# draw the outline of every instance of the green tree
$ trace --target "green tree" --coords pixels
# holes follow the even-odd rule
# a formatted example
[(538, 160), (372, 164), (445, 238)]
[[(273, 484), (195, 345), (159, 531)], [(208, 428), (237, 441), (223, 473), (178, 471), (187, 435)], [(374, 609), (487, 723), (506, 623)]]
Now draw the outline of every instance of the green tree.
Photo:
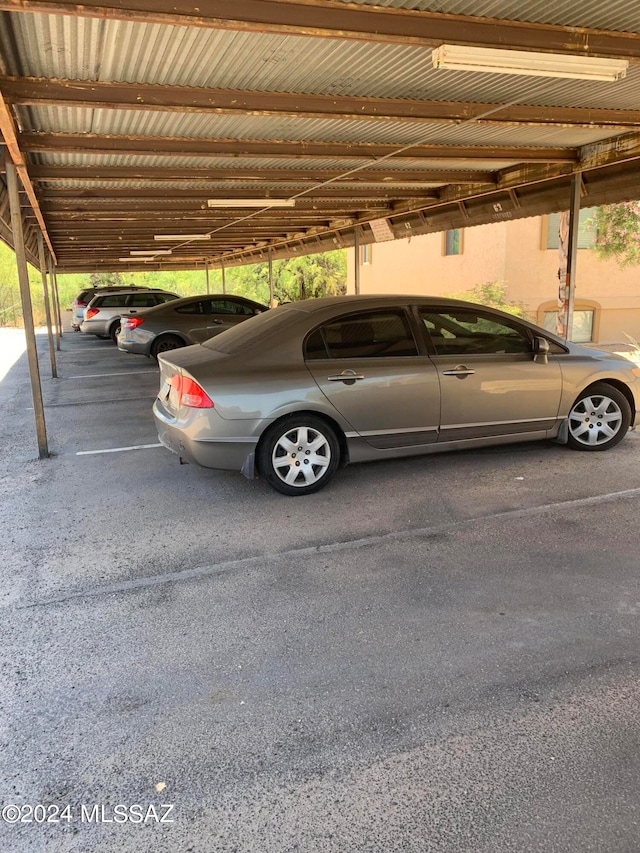
[(527, 318), (528, 314), (523, 304), (519, 302), (508, 299), (506, 293), (506, 283), (499, 281), (494, 281), (476, 285), (472, 290), (459, 293), (447, 294), (450, 298), (460, 299), (466, 301), (474, 302), (506, 312), (520, 317)]
[(127, 283), (120, 272), (97, 272), (89, 274), (89, 285), (92, 287), (115, 286), (123, 286)]
[[(22, 306), (16, 258), (14, 251), (0, 240), (0, 326), (15, 326), (22, 325)], [(28, 265), (28, 271), (34, 321), (37, 325), (43, 323), (45, 318), (42, 279), (39, 271)]]
[[(346, 251), (336, 250), (331, 252), (315, 255), (308, 255), (273, 262), (274, 297), (279, 303), (346, 293)], [(248, 266), (231, 268), (226, 271), (227, 290), (251, 298), (264, 304), (269, 301), (269, 268), (267, 263)]]
[(597, 254), (600, 258), (607, 259), (611, 258), (617, 261), (620, 267), (625, 267), (640, 264), (640, 201), (632, 201), (619, 204), (606, 205), (597, 208), (590, 221), (597, 230), (595, 249)]

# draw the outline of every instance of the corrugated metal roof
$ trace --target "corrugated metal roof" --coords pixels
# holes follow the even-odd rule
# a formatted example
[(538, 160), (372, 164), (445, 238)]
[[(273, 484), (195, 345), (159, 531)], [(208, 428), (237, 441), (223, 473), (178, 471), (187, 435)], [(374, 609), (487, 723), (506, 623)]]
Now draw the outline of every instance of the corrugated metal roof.
[[(431, 68), (431, 49), (412, 45), (386, 45), (354, 41), (233, 32), (89, 19), (68, 19), (68, 50), (51, 49), (60, 39), (61, 19), (55, 16), (14, 16), (20, 53), (26, 55), (29, 65), (21, 72), (28, 76), (212, 88), (442, 101), (461, 100), (484, 103), (523, 103), (553, 106), (569, 103), (575, 106), (621, 109), (640, 104), (640, 67), (631, 67), (626, 80), (609, 83), (527, 78), (513, 75), (481, 74)], [(70, 49), (76, 44), (83, 46), (81, 50)], [(5, 48), (0, 36), (0, 49)]]
[(376, 6), (401, 9), (437, 12), (448, 14), (463, 15), (509, 20), (534, 22), (579, 27), (597, 28), (618, 31), (636, 32), (639, 24), (638, 18), (639, 13), (637, 0), (627, 0), (613, 3), (600, 0), (587, 0), (580, 2), (573, 0), (526, 0), (447, 0), (384, 0), (337, 0), (341, 2), (365, 6)]
[[(306, 36), (286, 24), (295, 3), (265, 4), (259, 20), (250, 20), (252, 6), (237, 7), (247, 19), (242, 25), (210, 18), (203, 8), (201, 26), (188, 26), (180, 10), (159, 2), (159, 10), (125, 12), (118, 3), (96, 11), (78, 4), (74, 14), (3, 12), (0, 40), (0, 71), (13, 79), (3, 82), (35, 186), (61, 252), (77, 265), (97, 233), (108, 244), (103, 196), (108, 195), (108, 223), (126, 217), (138, 244), (153, 238), (154, 214), (166, 199), (178, 199), (186, 223), (215, 187), (238, 197), (291, 195), (366, 164), (376, 182), (359, 173), (325, 183), (318, 197), (331, 211), (327, 220), (364, 221), (383, 212), (395, 221), (413, 215), (412, 228), (425, 223), (415, 211), (444, 209), (443, 222), (462, 214), (456, 202), (478, 200), (475, 222), (492, 218), (485, 194), (500, 191), (516, 206), (527, 203), (545, 181), (566, 193), (572, 168), (598, 169), (597, 180), (611, 180), (599, 197), (628, 196), (640, 159), (640, 46), (624, 33), (638, 31), (638, 2), (516, 2), (512, 0), (377, 0), (375, 13), (368, 0), (350, 6), (348, 22), (335, 2), (326, 7), (326, 24), (311, 25)], [(576, 50), (576, 28), (601, 27), (599, 52), (637, 56), (624, 81), (600, 83), (432, 69), (432, 28), (464, 43), (488, 32), (464, 15), (501, 20), (499, 47), (510, 35), (515, 43), (546, 49), (549, 36), (559, 52)], [(404, 41), (379, 23), (393, 9), (444, 13), (446, 20), (429, 19), (415, 40), (409, 30)], [(305, 227), (294, 209), (271, 215), (272, 225), (281, 216), (280, 239)], [(472, 104), (489, 104), (501, 107), (477, 121)], [(584, 172), (585, 203), (596, 178)], [(196, 170), (221, 170), (208, 181)], [(549, 25), (566, 27), (559, 40)], [(194, 264), (206, 249), (193, 246)], [(122, 228), (113, 251), (122, 249)], [(250, 101), (252, 109), (241, 111), (238, 104)], [(373, 145), (378, 153), (365, 160)]]
[[(243, 157), (240, 161), (235, 156), (223, 157), (189, 157), (137, 155), (126, 156), (103, 154), (33, 154), (33, 165), (91, 167), (151, 168), (192, 169), (224, 169), (231, 175), (238, 169), (255, 169), (257, 173), (263, 170), (274, 172), (278, 170), (313, 170), (335, 172), (337, 168), (335, 158), (314, 158), (302, 161), (294, 158), (276, 159)], [(415, 159), (396, 157), (382, 161), (378, 158), (341, 158), (339, 171), (361, 168), (365, 165), (367, 169), (383, 170), (393, 173), (416, 169)], [(486, 170), (506, 167), (518, 161), (484, 161), (475, 159), (462, 167), (459, 159), (448, 161), (437, 159), (430, 161), (426, 159), (419, 164), (423, 170), (469, 169)]]
[(572, 147), (584, 145), (608, 138), (611, 130), (564, 127), (494, 126), (475, 123), (461, 124), (437, 122), (426, 125), (389, 121), (382, 122), (374, 120), (307, 119), (294, 117), (270, 117), (238, 116), (144, 112), (50, 107), (23, 107), (18, 110), (23, 128), (29, 131), (87, 133), (122, 136), (134, 134), (151, 137), (213, 138), (218, 139), (302, 141), (391, 143), (400, 146), (413, 143), (544, 146), (548, 145)]

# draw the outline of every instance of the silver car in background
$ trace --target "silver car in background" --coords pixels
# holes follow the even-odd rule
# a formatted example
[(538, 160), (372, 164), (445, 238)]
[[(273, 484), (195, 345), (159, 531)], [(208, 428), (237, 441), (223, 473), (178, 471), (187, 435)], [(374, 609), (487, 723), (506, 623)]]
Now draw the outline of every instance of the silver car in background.
[(129, 311), (157, 306), (166, 302), (179, 299), (179, 295), (154, 288), (123, 290), (96, 295), (84, 310), (84, 318), (80, 326), (81, 333), (92, 334), (103, 339), (111, 338), (115, 344), (121, 325), (121, 316)]
[(640, 367), (621, 357), (571, 344), (529, 322), (480, 305), (439, 298), (394, 295), (326, 298), (282, 305), (208, 341), (159, 358), (161, 387), (153, 409), (161, 444), (183, 458), (205, 467), (242, 471), (249, 478), (257, 471), (273, 488), (287, 495), (304, 495), (324, 487), (345, 463), (551, 438), (578, 450), (599, 451), (614, 447), (637, 421), (640, 398)]
[(241, 296), (222, 294), (210, 294), (183, 298), (166, 305), (123, 317), (121, 330), (117, 340), (118, 348), (125, 352), (141, 354), (155, 358), (161, 353), (204, 341), (236, 325), (268, 310), (265, 306)]

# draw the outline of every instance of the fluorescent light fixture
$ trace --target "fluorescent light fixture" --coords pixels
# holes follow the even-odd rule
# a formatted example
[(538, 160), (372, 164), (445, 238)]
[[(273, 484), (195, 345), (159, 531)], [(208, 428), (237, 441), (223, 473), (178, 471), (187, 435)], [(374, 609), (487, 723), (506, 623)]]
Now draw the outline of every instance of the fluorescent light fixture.
[(169, 255), (173, 254), (171, 249), (166, 250), (164, 249), (158, 249), (156, 250), (131, 250), (130, 253), (131, 256), (146, 256)]
[(160, 241), (169, 241), (188, 242), (198, 240), (210, 240), (211, 236), (208, 234), (175, 234), (171, 235), (154, 235), (154, 239)]
[(433, 51), (432, 58), (434, 68), (507, 74), (602, 81), (614, 81), (625, 77), (629, 63), (625, 60), (546, 53), (443, 44)]
[(209, 199), (207, 203), (209, 208), (259, 208), (263, 207), (284, 208), (289, 208), (294, 207), (296, 203), (296, 199), (264, 199), (253, 198), (249, 199)]

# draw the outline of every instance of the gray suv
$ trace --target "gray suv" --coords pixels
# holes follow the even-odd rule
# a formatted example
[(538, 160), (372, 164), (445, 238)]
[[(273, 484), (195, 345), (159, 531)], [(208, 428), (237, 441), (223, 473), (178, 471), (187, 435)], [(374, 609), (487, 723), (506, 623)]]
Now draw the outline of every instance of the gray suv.
[(121, 325), (120, 321), (123, 314), (136, 311), (136, 309), (155, 307), (171, 300), (179, 299), (179, 295), (156, 289), (132, 290), (128, 289), (96, 295), (84, 310), (84, 318), (80, 326), (81, 333), (92, 334), (102, 339), (111, 338), (115, 344)]

